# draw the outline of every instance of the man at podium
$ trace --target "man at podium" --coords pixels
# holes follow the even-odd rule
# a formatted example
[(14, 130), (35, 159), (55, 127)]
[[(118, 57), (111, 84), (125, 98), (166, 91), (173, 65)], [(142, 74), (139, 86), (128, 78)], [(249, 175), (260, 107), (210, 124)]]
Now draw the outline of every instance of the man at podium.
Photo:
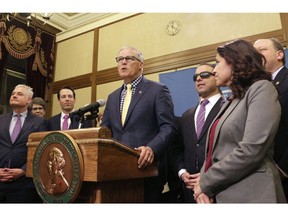
[(139, 169), (144, 169), (155, 161), (157, 161), (159, 173), (158, 177), (152, 177), (144, 179), (144, 203), (157, 203), (161, 202), (161, 196), (164, 185), (166, 181), (166, 154), (169, 143), (174, 139), (177, 130), (174, 121), (174, 109), (171, 96), (167, 87), (164, 85), (147, 79), (142, 75), (143, 71), (144, 59), (142, 53), (133, 47), (124, 47), (120, 49), (119, 54), (116, 58), (118, 66), (118, 73), (124, 82), (121, 87), (109, 95), (104, 112), (101, 126), (107, 126), (111, 130), (113, 138), (139, 151), (140, 155), (138, 162)]

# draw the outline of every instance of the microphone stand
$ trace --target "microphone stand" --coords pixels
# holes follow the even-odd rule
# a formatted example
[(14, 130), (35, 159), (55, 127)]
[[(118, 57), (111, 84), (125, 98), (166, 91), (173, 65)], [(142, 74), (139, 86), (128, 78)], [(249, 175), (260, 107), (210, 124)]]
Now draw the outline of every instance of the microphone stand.
[[(99, 114), (99, 109), (98, 109), (92, 112), (90, 112), (91, 114), (90, 115), (86, 115), (86, 119), (91, 120), (93, 121), (92, 124), (95, 128), (97, 124), (98, 112)], [(93, 123), (94, 122), (94, 125)]]
[(82, 128), (83, 123), (86, 119), (86, 117), (83, 113), (81, 116), (79, 114), (79, 124), (78, 129)]
[(97, 119), (99, 111), (99, 109), (94, 110), (93, 112), (89, 112), (92, 114), (88, 115), (83, 115), (86, 113), (80, 112), (78, 114), (79, 120), (79, 124), (78, 129), (82, 128), (83, 124), (85, 120), (95, 120), (96, 122), (95, 126), (97, 123)]

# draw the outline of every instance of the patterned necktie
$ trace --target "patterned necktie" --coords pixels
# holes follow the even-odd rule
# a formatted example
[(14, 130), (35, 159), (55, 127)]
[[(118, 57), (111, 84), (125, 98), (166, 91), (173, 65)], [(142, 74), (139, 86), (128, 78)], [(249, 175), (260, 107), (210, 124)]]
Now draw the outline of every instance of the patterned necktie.
[(62, 126), (62, 130), (68, 130), (68, 122), (69, 116), (67, 113), (65, 116), (64, 114), (64, 118), (63, 116), (64, 120)]
[(201, 102), (199, 111), (196, 121), (196, 132), (198, 139), (199, 137), (205, 122), (205, 113), (206, 109), (205, 107), (209, 102), (209, 100), (205, 99), (202, 101)]
[(122, 112), (122, 119), (121, 117), (122, 122), (122, 126), (123, 126), (125, 121), (129, 106), (131, 101), (132, 95), (132, 86), (131, 84), (127, 84), (127, 89), (126, 94), (124, 100)]
[(11, 139), (13, 144), (19, 134), (21, 130), (21, 114), (16, 114), (18, 115), (13, 116), (18, 118), (17, 119), (15, 126), (11, 135)]

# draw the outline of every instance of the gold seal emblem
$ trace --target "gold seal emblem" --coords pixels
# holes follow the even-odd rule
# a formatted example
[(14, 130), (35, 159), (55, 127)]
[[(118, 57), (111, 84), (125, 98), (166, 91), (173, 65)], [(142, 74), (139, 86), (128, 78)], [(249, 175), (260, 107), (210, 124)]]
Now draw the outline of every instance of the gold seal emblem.
[(15, 28), (15, 30), (13, 32), (13, 38), (17, 44), (22, 45), (26, 44), (28, 41), (28, 36), (26, 32), (26, 31), (21, 28)]
[(33, 161), (33, 180), (38, 193), (44, 202), (49, 203), (64, 203), (73, 202), (78, 195), (81, 188), (83, 177), (83, 160), (82, 155), (77, 143), (75, 141), (70, 135), (64, 132), (51, 132), (42, 139), (37, 148), (35, 154)]
[(29, 32), (26, 32), (24, 29), (20, 28), (15, 28), (17, 27), (13, 25), (11, 26), (10, 26), (7, 32), (8, 36), (9, 44), (9, 46), (15, 50), (21, 53), (23, 53), (27, 52), (32, 49), (33, 49), (32, 42), (32, 38)]

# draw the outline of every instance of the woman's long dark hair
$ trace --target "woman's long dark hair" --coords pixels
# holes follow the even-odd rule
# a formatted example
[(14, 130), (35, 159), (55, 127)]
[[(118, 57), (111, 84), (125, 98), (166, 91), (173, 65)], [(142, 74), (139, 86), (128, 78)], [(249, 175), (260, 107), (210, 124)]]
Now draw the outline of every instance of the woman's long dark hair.
[(238, 98), (240, 99), (244, 97), (245, 93), (250, 86), (254, 83), (259, 80), (267, 80), (271, 81), (271, 74), (265, 71), (264, 66), (266, 62), (265, 57), (254, 48), (252, 44), (244, 40), (235, 40), (223, 46), (219, 46), (217, 49), (218, 54), (225, 59), (227, 63), (232, 65), (232, 83), (230, 86), (232, 92), (233, 98)]

